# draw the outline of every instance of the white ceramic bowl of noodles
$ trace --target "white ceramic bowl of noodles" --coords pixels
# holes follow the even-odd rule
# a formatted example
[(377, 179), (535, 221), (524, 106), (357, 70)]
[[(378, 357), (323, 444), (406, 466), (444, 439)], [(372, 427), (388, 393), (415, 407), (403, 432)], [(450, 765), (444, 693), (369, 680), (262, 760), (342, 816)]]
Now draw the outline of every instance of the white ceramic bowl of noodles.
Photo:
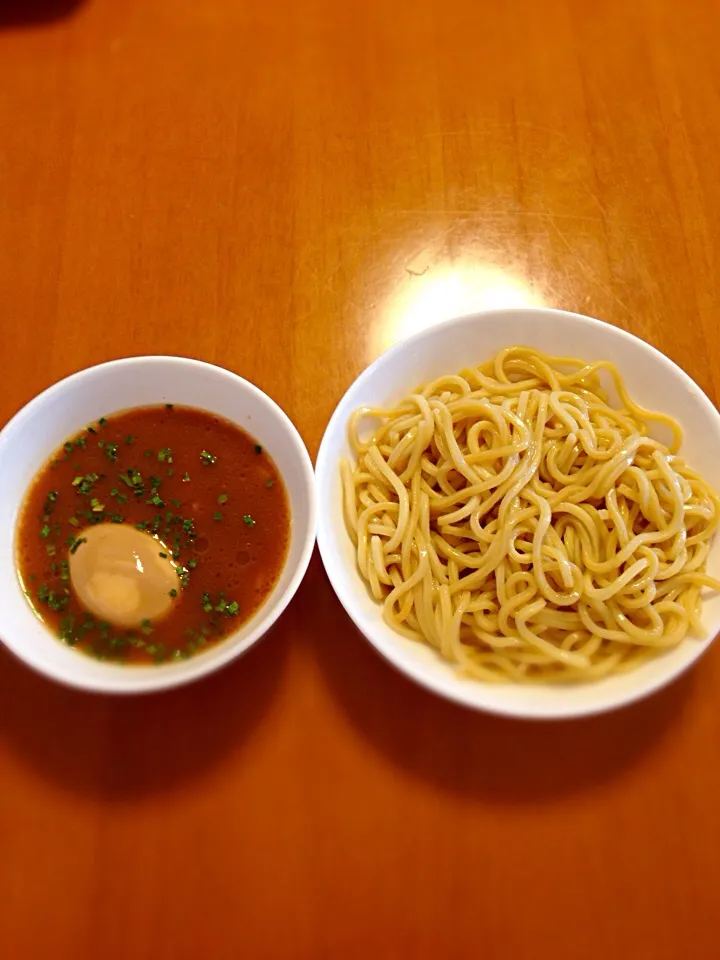
[[(584, 316), (548, 309), (513, 309), (492, 311), (456, 318), (423, 331), (387, 351), (359, 376), (340, 401), (325, 431), (316, 464), (316, 479), (321, 510), (317, 541), (331, 584), (348, 614), (367, 639), (395, 667), (422, 686), (459, 704), (504, 715), (528, 718), (566, 718), (594, 714), (620, 707), (653, 693), (679, 676), (706, 650), (720, 629), (720, 596), (709, 594), (703, 604), (701, 617), (705, 638), (686, 637), (678, 646), (647, 661), (635, 669), (592, 682), (541, 684), (489, 683), (466, 677), (427, 645), (401, 636), (384, 622), (381, 606), (374, 601), (358, 570), (354, 548), (343, 519), (340, 461), (352, 457), (346, 431), (351, 412), (363, 406), (390, 407), (420, 384), (491, 359), (500, 349), (517, 343), (551, 354), (577, 357), (587, 361), (610, 360), (616, 364), (633, 399), (647, 408), (665, 413), (679, 421), (685, 433), (681, 456), (716, 489), (720, 491), (720, 415), (706, 395), (678, 366), (649, 344), (611, 325)], [(707, 573), (720, 577), (720, 536), (716, 536), (708, 558)]]

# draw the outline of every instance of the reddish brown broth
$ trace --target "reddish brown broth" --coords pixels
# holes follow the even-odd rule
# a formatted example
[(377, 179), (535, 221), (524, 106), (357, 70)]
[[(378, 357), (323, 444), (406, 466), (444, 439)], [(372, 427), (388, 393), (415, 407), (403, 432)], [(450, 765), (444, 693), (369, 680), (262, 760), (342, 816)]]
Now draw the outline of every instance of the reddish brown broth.
[[(252, 437), (231, 423), (202, 410), (176, 406), (138, 408), (101, 420), (69, 440), (42, 469), (28, 494), (18, 526), (17, 547), (19, 571), (26, 593), (39, 616), (62, 641), (96, 657), (138, 664), (179, 660), (205, 649), (247, 621), (269, 595), (285, 563), (290, 533), (290, 512), (285, 488), (273, 461)], [(121, 522), (131, 525), (145, 523), (167, 545), (177, 564), (187, 571), (186, 578), (178, 577), (178, 597), (167, 617), (133, 632), (97, 622), (78, 604), (64, 568), (73, 538), (92, 522)], [(99, 478), (89, 485), (72, 482), (96, 474)], [(141, 480), (136, 488), (127, 470), (139, 471)], [(156, 493), (163, 506), (146, 502)], [(91, 500), (104, 507), (103, 511), (91, 510)], [(216, 458), (214, 463), (200, 457), (205, 452)], [(154, 491), (152, 477), (162, 481)]]

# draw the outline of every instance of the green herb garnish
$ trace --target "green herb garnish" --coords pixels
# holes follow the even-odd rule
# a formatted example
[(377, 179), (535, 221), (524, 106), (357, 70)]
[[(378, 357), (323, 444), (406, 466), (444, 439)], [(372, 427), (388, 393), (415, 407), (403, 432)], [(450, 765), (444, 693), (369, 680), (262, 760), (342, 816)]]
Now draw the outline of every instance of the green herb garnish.
[(59, 596), (53, 591), (48, 588), (47, 584), (43, 584), (37, 591), (37, 598), (39, 602), (47, 604), (51, 609), (57, 612), (65, 609), (69, 601), (69, 592), (64, 590), (63, 595)]
[(217, 460), (217, 456), (214, 455), (205, 450), (203, 450), (200, 455), (201, 462), (206, 465), (214, 465)]
[(215, 512), (213, 515), (213, 520), (216, 521), (221, 521), (222, 519), (222, 513), (220, 512)]
[(87, 538), (82, 537), (77, 539), (73, 538), (73, 542), (70, 548), (70, 553), (75, 554), (80, 545), (87, 542)]
[(157, 459), (162, 462), (172, 463), (173, 461), (171, 448), (163, 448), (158, 451)]
[(51, 529), (48, 525), (44, 525), (41, 529), (40, 534), (41, 538), (45, 539), (51, 534)]
[(188, 472), (185, 472), (182, 478), (182, 482), (190, 482), (191, 478)]
[(254, 451), (257, 455), (262, 454), (263, 450), (262, 446), (258, 444), (257, 443), (254, 447)]
[(255, 521), (250, 514), (246, 514), (243, 518), (244, 523), (250, 527), (252, 527), (255, 525)]
[(217, 501), (219, 505), (223, 505), (227, 502), (229, 498), (227, 494), (224, 493), (219, 496), (218, 495)]
[(82, 495), (89, 495), (95, 483), (99, 478), (99, 474), (93, 473), (83, 476), (76, 476), (72, 482), (72, 485), (76, 487), (77, 491)]
[(72, 614), (60, 620), (60, 639), (69, 644), (72, 645), (76, 642), (75, 633), (74, 635), (75, 618)]

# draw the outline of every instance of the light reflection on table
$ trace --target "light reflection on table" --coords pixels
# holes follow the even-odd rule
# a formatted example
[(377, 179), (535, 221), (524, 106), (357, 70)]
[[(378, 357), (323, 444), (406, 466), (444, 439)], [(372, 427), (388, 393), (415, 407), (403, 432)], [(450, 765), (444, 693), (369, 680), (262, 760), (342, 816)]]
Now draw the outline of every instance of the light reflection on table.
[(409, 269), (377, 311), (377, 319), (371, 339), (373, 353), (375, 357), (394, 344), (422, 330), (454, 317), (483, 310), (517, 307), (537, 307), (545, 304), (524, 280), (497, 266), (461, 260), (454, 262), (443, 262), (428, 267), (419, 275)]

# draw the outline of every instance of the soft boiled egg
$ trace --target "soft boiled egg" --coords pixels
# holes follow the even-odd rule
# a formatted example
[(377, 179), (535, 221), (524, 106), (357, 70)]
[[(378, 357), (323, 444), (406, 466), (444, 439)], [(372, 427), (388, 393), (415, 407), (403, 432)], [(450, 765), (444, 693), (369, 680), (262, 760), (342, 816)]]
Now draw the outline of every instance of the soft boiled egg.
[(178, 593), (178, 576), (169, 551), (162, 542), (150, 534), (125, 525), (103, 523), (84, 529), (78, 536), (79, 544), (69, 557), (69, 572), (73, 590), (83, 607), (100, 620), (109, 622), (117, 626), (129, 628), (140, 626), (146, 620), (159, 620), (169, 612)]

